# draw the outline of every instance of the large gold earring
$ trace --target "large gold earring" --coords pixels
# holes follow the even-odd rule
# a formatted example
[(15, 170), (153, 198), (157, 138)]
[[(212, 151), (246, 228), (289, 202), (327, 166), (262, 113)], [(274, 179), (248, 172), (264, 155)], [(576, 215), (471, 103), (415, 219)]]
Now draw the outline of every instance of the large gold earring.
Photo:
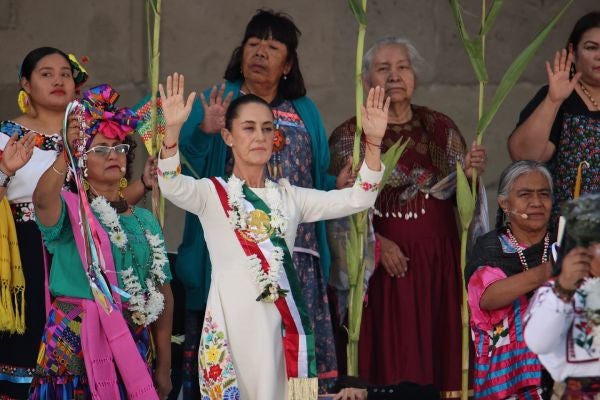
[(23, 114), (27, 114), (29, 111), (29, 97), (27, 93), (24, 89), (20, 89), (18, 96), (17, 103), (18, 101), (18, 106), (20, 110)]
[(127, 187), (128, 186), (128, 182), (127, 178), (123, 177), (122, 177), (119, 182), (119, 188), (121, 188), (122, 189)]
[(82, 183), (83, 187), (86, 192), (89, 191), (90, 187), (90, 186), (89, 182), (85, 179), (82, 179)]

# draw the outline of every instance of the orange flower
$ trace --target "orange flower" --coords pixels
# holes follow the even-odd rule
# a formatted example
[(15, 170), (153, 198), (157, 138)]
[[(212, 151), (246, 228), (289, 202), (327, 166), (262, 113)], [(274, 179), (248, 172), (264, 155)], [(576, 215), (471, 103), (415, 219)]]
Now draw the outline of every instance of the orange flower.
[(285, 146), (285, 137), (281, 131), (280, 129), (276, 129), (274, 134), (273, 143), (273, 151), (276, 152), (281, 151)]

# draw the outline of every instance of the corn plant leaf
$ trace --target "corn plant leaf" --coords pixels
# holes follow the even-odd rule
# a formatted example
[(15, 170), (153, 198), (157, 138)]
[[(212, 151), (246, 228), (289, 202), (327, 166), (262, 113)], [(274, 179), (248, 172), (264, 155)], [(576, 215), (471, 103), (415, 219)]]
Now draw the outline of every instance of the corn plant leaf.
[(490, 30), (494, 23), (497, 16), (498, 15), (503, 3), (503, 0), (493, 0), (488, 13), (486, 16), (483, 27), (480, 31), (480, 35), (486, 35)]
[(366, 15), (365, 11), (360, 3), (360, 0), (348, 0), (348, 3), (357, 21), (360, 25), (366, 25)]
[(409, 142), (409, 139), (404, 140), (403, 137), (396, 142), (381, 156), (381, 160), (385, 167), (385, 171), (380, 184), (380, 191), (384, 187), (387, 182), (397, 163), (400, 158), (405, 150)]
[(480, 34), (475, 39), (471, 39), (465, 26), (461, 10), (460, 4), (458, 0), (449, 0), (454, 19), (458, 29), (470, 62), (479, 82), (488, 82), (488, 76), (484, 60), (482, 42)]
[(478, 124), (477, 130), (477, 134), (481, 135), (489, 125), (503, 102), (524, 71), (530, 61), (550, 32), (574, 0), (569, 0), (556, 16), (550, 20), (547, 24), (538, 34), (534, 39), (518, 56), (509, 67), (502, 78), (497, 88), (489, 107), (483, 115)]
[(475, 198), (472, 192), (468, 181), (461, 164), (457, 161), (457, 181), (456, 188), (457, 206), (461, 223), (463, 229), (467, 229), (471, 222), (474, 213), (475, 205)]

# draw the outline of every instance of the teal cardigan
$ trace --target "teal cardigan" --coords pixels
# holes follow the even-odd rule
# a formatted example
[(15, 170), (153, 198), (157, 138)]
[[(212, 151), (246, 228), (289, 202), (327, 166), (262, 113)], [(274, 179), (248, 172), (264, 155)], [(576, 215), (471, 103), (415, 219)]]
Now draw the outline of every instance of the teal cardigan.
[[(186, 288), (186, 309), (191, 310), (203, 310), (206, 305), (211, 279), (211, 265), (202, 227), (196, 215), (186, 212), (183, 238), (178, 250), (176, 265), (176, 274)], [(189, 117), (182, 129), (180, 140), (180, 150), (185, 159), (182, 166), (182, 174), (198, 177), (223, 176), (225, 171), (227, 148), (220, 134), (206, 134), (200, 130), (199, 125), (204, 117), (204, 111), (200, 101), (196, 99)], [(311, 138), (313, 161), (311, 172), (314, 184), (317, 189), (328, 190), (335, 188), (335, 178), (327, 173), (329, 165), (329, 151), (326, 132), (319, 112), (313, 101), (305, 96), (291, 101), (304, 123)], [(327, 282), (331, 260), (326, 234), (325, 225), (323, 221), (316, 223), (316, 233), (321, 265), (325, 281)], [(232, 91), (234, 99), (240, 95), (241, 80), (236, 82), (226, 82), (225, 96)], [(203, 93), (208, 100), (210, 88)]]

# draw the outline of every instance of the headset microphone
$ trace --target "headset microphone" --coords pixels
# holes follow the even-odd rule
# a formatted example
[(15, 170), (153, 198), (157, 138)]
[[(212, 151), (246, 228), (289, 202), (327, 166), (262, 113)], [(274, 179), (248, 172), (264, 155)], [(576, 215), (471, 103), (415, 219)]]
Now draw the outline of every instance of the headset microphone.
[(516, 215), (520, 217), (525, 220), (529, 218), (528, 214), (524, 213), (519, 213), (515, 211), (511, 210), (510, 209), (509, 213)]

